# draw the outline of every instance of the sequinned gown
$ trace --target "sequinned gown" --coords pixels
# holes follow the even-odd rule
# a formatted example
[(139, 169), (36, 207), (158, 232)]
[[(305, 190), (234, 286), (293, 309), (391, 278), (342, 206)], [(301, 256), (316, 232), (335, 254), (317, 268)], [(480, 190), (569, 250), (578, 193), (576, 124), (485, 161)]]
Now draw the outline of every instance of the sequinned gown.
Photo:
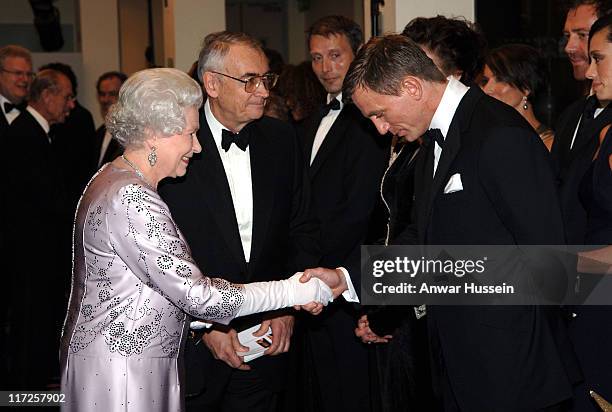
[(188, 315), (203, 319), (226, 323), (234, 317), (244, 300), (243, 289), (226, 281), (203, 276), (192, 260), (190, 251), (164, 203), (155, 191), (138, 178), (133, 172), (117, 168), (110, 164), (100, 170), (90, 183), (80, 201), (74, 227), (73, 275), (71, 295), (61, 343), (61, 391), (66, 394), (65, 411), (128, 411), (133, 412), (178, 411), (183, 409), (181, 354)]

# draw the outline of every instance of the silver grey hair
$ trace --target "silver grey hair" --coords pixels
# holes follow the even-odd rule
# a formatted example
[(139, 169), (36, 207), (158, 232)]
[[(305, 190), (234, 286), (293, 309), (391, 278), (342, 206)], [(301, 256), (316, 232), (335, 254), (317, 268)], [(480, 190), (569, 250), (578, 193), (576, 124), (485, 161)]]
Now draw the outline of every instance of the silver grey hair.
[(156, 68), (139, 71), (128, 78), (120, 89), (117, 103), (112, 105), (106, 117), (106, 127), (112, 137), (125, 147), (132, 146), (141, 146), (146, 139), (152, 134), (157, 134), (165, 137), (182, 133), (186, 125), (184, 109), (191, 106), (200, 107), (203, 100), (201, 89), (197, 82), (180, 70), (169, 68)]
[(229, 51), (231, 45), (238, 44), (244, 44), (264, 54), (262, 46), (258, 40), (247, 34), (240, 32), (223, 31), (208, 34), (205, 38), (199, 55), (198, 64), (198, 77), (202, 82), (202, 76), (205, 71), (220, 71), (224, 69), (224, 60)]

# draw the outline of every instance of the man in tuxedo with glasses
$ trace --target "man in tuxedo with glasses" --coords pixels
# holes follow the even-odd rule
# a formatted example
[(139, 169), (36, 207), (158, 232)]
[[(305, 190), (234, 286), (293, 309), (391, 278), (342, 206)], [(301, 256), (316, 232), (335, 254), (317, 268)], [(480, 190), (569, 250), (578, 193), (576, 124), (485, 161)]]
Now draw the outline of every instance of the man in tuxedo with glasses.
[[(318, 227), (310, 212), (310, 192), (300, 146), (292, 128), (283, 122), (263, 116), (265, 102), (277, 79), (276, 75), (269, 73), (268, 63), (258, 41), (245, 34), (225, 31), (208, 35), (200, 53), (198, 71), (208, 98), (200, 112), (200, 129), (197, 133), (203, 152), (191, 160), (188, 172), (184, 178), (164, 185), (160, 191), (191, 248), (194, 259), (207, 274), (222, 273), (230, 281), (239, 283), (287, 278), (295, 272), (317, 265), (320, 259), (317, 238)], [(285, 310), (234, 320), (227, 329), (215, 325), (202, 334), (194, 330), (194, 339), (187, 343), (186, 363), (187, 379), (187, 410), (270, 411), (278, 409), (287, 377), (288, 358), (294, 322), (293, 312)], [(247, 349), (238, 343), (237, 332), (259, 324), (259, 335), (272, 328), (272, 344), (261, 358), (245, 363), (238, 353)]]
[(30, 85), (34, 76), (32, 69), (32, 61), (30, 51), (20, 46), (12, 45), (8, 45), (0, 48), (0, 138), (8, 127), (25, 108), (26, 101), (28, 94)]

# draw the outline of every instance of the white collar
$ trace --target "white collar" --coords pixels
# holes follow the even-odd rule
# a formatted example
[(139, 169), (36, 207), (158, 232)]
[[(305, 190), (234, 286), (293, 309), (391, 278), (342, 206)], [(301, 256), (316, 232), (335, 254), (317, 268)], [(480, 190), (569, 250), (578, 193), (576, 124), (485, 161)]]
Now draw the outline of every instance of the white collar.
[(211, 132), (214, 140), (218, 149), (221, 150), (221, 142), (222, 130), (229, 129), (219, 122), (211, 111), (209, 99), (206, 99), (204, 107), (205, 117)]
[(457, 80), (453, 77), (449, 77), (448, 82), (443, 95), (430, 124), (429, 129), (439, 129), (444, 137), (445, 139), (457, 108), (469, 88)]
[(0, 95), (0, 106), (2, 111), (5, 115), (9, 114), (5, 111), (4, 107), (4, 103), (6, 102), (8, 103), (12, 103), (11, 101), (6, 98), (6, 97), (1, 94)]
[(36, 120), (40, 125), (42, 127), (46, 134), (48, 134), (50, 130), (50, 126), (48, 122), (39, 112), (35, 110), (32, 106), (28, 105), (26, 109)]

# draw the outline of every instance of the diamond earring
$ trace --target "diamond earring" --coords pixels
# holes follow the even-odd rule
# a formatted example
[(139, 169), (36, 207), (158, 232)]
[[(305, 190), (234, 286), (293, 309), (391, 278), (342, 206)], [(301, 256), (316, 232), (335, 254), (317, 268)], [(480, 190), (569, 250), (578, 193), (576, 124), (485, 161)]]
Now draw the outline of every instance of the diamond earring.
[(528, 110), (527, 96), (524, 96), (523, 101), (523, 108), (524, 110)]
[(156, 149), (154, 145), (151, 149), (151, 151), (148, 156), (148, 161), (151, 167), (152, 167), (156, 164), (157, 160), (157, 158)]

